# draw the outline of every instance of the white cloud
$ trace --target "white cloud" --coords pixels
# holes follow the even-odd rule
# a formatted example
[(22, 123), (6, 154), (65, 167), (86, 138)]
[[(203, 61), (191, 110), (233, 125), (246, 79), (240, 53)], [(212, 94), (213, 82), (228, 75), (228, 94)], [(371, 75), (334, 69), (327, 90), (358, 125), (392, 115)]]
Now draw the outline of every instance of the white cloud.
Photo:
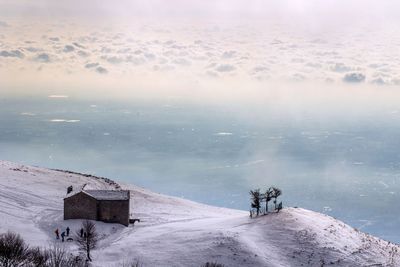
[(95, 62), (97, 63), (87, 63), (85, 66), (85, 68), (93, 68), (99, 66), (99, 63)]
[(73, 42), (73, 45), (79, 48), (84, 49), (86, 48), (80, 44), (76, 42)]
[(335, 72), (342, 73), (351, 71), (352, 69), (351, 67), (347, 66), (343, 63), (336, 63), (332, 66), (330, 66), (330, 69)]
[(83, 57), (88, 57), (90, 54), (89, 53), (82, 50), (80, 50), (76, 53), (80, 56)]
[(101, 74), (107, 74), (108, 72), (109, 71), (105, 68), (101, 66), (99, 66), (96, 68), (96, 72), (100, 73)]
[(215, 69), (215, 71), (220, 72), (230, 72), (236, 70), (236, 67), (230, 64), (220, 64), (222, 65), (218, 65)]
[(384, 85), (388, 83), (383, 79), (385, 78), (379, 77), (377, 78), (376, 78), (372, 80), (371, 81), (372, 84), (380, 85)]
[(124, 60), (124, 58), (115, 56), (103, 56), (102, 59), (104, 59), (108, 62), (112, 64), (118, 64), (123, 62)]
[(343, 78), (343, 81), (349, 83), (357, 83), (364, 82), (366, 78), (366, 76), (364, 74), (356, 72), (352, 72), (354, 73), (350, 73), (346, 74)]
[(47, 63), (51, 62), (51, 56), (50, 58), (49, 54), (45, 53), (41, 53), (37, 55), (34, 59), (34, 60), (38, 62)]
[(268, 72), (269, 70), (269, 68), (265, 66), (256, 66), (252, 69), (252, 73)]
[[(329, 32), (316, 34), (305, 31), (300, 31), (285, 24), (269, 24), (258, 27), (218, 23), (185, 25), (171, 23), (165, 25), (151, 26), (143, 24), (110, 26), (106, 24), (97, 23), (98, 29), (95, 33), (91, 25), (82, 23), (63, 23), (62, 29), (50, 22), (24, 23), (13, 23), (13, 27), (2, 29), (4, 39), (0, 40), (0, 59), (7, 60), (7, 64), (1, 62), (0, 71), (10, 68), (16, 72), (34, 70), (45, 67), (47, 71), (67, 73), (71, 77), (84, 68), (99, 73), (109, 73), (108, 78), (118, 81), (121, 75), (147, 77), (165, 72), (172, 75), (189, 77), (198, 80), (209, 77), (223, 77), (227, 79), (251, 79), (255, 81), (272, 81), (276, 82), (299, 81), (312, 82), (331, 81), (347, 83), (360, 83), (366, 81), (370, 84), (394, 85), (400, 70), (396, 44), (400, 43), (400, 27), (391, 29), (389, 34), (385, 31), (370, 29), (368, 33), (363, 33), (362, 28), (348, 29), (349, 33), (339, 32)], [(25, 64), (38, 64), (35, 66), (25, 66)], [(46, 66), (41, 63), (54, 62)]]
[(190, 66), (191, 64), (192, 63), (188, 60), (184, 58), (177, 58), (173, 60), (172, 63), (183, 66)]
[(71, 52), (75, 50), (75, 47), (71, 45), (65, 45), (63, 51), (63, 52), (67, 52), (65, 53)]
[(3, 57), (11, 57), (20, 58), (24, 58), (25, 55), (20, 51), (19, 50), (15, 50), (9, 51), (4, 50), (0, 52), (0, 56)]
[(224, 59), (230, 59), (236, 56), (237, 52), (232, 50), (228, 51), (225, 51), (222, 55), (221, 57)]
[(35, 47), (27, 47), (23, 49), (33, 53), (36, 52), (42, 51), (43, 49)]

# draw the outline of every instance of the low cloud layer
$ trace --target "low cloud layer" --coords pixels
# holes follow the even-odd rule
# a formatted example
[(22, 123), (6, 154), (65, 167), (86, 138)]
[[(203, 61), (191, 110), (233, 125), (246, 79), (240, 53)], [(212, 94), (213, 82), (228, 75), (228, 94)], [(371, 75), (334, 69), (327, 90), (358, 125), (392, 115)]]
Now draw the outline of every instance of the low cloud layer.
[(0, 45), (0, 72), (11, 72), (19, 79), (25, 76), (34, 77), (36, 72), (57, 74), (58, 78), (64, 76), (68, 79), (74, 75), (83, 75), (89, 73), (118, 81), (121, 76), (147, 78), (152, 81), (159, 75), (164, 74), (196, 80), (207, 78), (215, 80), (226, 80), (245, 79), (257, 82), (315, 82), (345, 84), (367, 84), (385, 86), (398, 85), (400, 80), (400, 60), (396, 54), (400, 28), (390, 28), (387, 32), (379, 28), (365, 28), (354, 25), (349, 26), (348, 32), (336, 31), (317, 32), (299, 31), (297, 27), (271, 22), (266, 25), (236, 25), (219, 23), (199, 24), (194, 23), (185, 25), (178, 23), (147, 25), (141, 21), (133, 26), (128, 24), (117, 24), (111, 27), (106, 24), (99, 24), (95, 29), (89, 24), (73, 21), (66, 21), (55, 24), (50, 21), (37, 21), (33, 19), (29, 23), (18, 21), (0, 23), (3, 28)]

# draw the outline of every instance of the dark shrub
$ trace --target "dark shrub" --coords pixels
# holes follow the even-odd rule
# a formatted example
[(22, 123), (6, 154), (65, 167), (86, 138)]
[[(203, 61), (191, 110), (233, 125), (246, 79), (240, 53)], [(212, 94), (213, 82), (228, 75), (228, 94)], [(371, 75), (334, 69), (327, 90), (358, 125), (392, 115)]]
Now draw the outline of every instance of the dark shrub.
[(17, 233), (8, 232), (0, 235), (0, 266), (4, 267), (8, 267), (21, 266), (25, 264), (29, 261), (29, 247), (25, 243), (23, 239)]
[(224, 265), (218, 263), (212, 262), (208, 262), (204, 265), (200, 267), (224, 267)]

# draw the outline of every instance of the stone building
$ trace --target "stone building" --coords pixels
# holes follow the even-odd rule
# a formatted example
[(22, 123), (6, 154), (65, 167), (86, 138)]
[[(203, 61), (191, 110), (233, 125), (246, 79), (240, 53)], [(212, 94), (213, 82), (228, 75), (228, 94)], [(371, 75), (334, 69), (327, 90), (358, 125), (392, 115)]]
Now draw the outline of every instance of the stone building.
[(119, 223), (127, 226), (129, 225), (130, 209), (130, 190), (83, 190), (64, 199), (64, 220), (71, 219), (85, 219), (101, 221), (109, 223)]

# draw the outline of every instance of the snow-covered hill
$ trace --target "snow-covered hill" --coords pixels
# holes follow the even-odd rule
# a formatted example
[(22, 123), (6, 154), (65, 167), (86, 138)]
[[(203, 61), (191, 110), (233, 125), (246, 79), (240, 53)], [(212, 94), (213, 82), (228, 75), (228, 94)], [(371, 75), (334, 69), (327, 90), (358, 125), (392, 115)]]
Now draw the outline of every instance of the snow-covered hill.
[[(70, 184), (77, 188), (87, 184), (86, 188), (101, 189), (113, 189), (120, 187), (132, 190), (131, 216), (142, 219), (140, 223), (126, 227), (120, 225), (95, 222), (103, 238), (99, 247), (94, 253), (94, 266), (120, 266), (121, 262), (137, 259), (145, 266), (200, 266), (208, 261), (221, 263), (228, 266), (400, 266), (400, 247), (361, 232), (329, 216), (298, 208), (286, 208), (278, 214), (271, 214), (254, 219), (249, 219), (248, 212), (214, 207), (151, 192), (133, 185), (117, 184), (107, 179), (73, 173), (26, 166), (0, 160), (0, 232), (11, 230), (19, 233), (30, 245), (48, 246), (50, 242), (55, 242), (53, 233), (56, 228), (64, 229), (68, 226), (76, 231), (80, 224), (79, 220), (63, 220), (63, 199), (66, 194), (66, 189)], [(66, 243), (70, 250), (76, 250), (74, 244)]]

